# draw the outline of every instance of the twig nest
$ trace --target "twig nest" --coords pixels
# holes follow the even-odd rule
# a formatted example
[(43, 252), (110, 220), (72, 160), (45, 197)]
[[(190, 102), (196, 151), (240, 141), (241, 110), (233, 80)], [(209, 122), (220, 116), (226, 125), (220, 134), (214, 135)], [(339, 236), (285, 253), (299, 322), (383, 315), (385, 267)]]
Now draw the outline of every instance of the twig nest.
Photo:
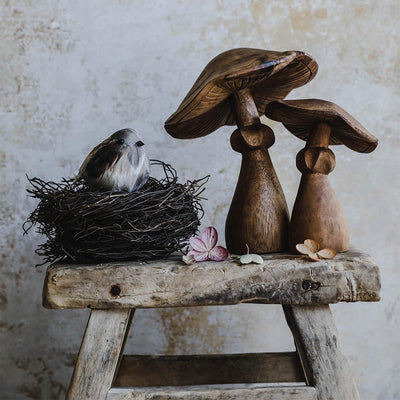
[(32, 197), (39, 199), (39, 203), (24, 225), (25, 233), (35, 225), (38, 232), (46, 236), (47, 240), (37, 248), (36, 253), (44, 258), (44, 263), (62, 260), (81, 262), (97, 262), (127, 260), (136, 260), (143, 261), (167, 256), (176, 251), (180, 251), (186, 246), (188, 239), (196, 233), (203, 213), (201, 202), (201, 195), (208, 177), (183, 184), (177, 182), (177, 173), (171, 166), (160, 161), (152, 161), (153, 165), (162, 166), (165, 176), (160, 181), (152, 176), (140, 190), (129, 192), (91, 191), (83, 181), (75, 182), (65, 179), (60, 183), (46, 182), (38, 178), (28, 179), (34, 188), (27, 190)]

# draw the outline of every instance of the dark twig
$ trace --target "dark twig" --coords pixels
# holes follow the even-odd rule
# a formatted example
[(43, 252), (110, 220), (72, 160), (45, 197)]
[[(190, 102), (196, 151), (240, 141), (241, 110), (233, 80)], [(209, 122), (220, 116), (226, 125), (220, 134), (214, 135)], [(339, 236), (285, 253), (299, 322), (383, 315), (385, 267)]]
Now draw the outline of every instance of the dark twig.
[(47, 240), (37, 248), (36, 253), (44, 258), (44, 264), (60, 260), (66, 260), (80, 262), (99, 262), (115, 260), (138, 260), (143, 261), (155, 258), (165, 257), (174, 252), (181, 251), (187, 244), (189, 237), (195, 234), (203, 214), (201, 202), (207, 177), (182, 184), (178, 183), (176, 170), (170, 165), (153, 159), (151, 164), (162, 168), (165, 176), (159, 180), (152, 176), (140, 191), (119, 193), (109, 192), (91, 191), (84, 182), (64, 179), (60, 183), (44, 181), (38, 178), (27, 178), (33, 187), (27, 190), (30, 196), (39, 199), (38, 205), (23, 225), (25, 235), (34, 225), (37, 232), (46, 236)]

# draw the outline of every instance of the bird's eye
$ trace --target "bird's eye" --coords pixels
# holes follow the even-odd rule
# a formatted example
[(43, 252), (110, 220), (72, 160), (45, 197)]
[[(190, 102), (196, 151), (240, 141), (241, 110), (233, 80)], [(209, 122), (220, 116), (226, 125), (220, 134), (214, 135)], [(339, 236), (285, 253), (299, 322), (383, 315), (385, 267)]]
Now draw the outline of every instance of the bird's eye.
[(120, 145), (121, 145), (125, 144), (125, 140), (122, 138), (121, 138), (117, 140), (117, 144)]
[(137, 141), (136, 144), (136, 146), (140, 147), (144, 145), (145, 144), (141, 141)]

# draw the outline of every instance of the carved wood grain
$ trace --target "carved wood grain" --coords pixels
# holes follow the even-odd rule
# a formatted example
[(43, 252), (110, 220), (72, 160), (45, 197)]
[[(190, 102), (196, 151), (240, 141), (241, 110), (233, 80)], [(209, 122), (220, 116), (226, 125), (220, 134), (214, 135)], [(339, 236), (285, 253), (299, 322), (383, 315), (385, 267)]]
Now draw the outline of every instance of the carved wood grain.
[(251, 253), (269, 253), (283, 251), (288, 249), (289, 213), (283, 191), (272, 164), (267, 147), (273, 140), (273, 132), (267, 126), (261, 126), (259, 131), (263, 130), (263, 143), (257, 148), (253, 149), (249, 148), (241, 137), (238, 130), (232, 134), (231, 141), (233, 149), (242, 153), (242, 163), (237, 185), (226, 220), (225, 231), (226, 244), (229, 251), (236, 254), (245, 254), (248, 248)]
[[(205, 136), (221, 126), (237, 124), (241, 135), (247, 147), (243, 152), (242, 169), (226, 222), (227, 247), (230, 252), (245, 253), (248, 245), (253, 252), (259, 253), (285, 251), (288, 247), (288, 212), (285, 198), (268, 153), (266, 142), (273, 143), (273, 132), (261, 126), (260, 117), (264, 112), (265, 107), (270, 101), (283, 98), (293, 89), (309, 82), (317, 72), (317, 63), (307, 54), (297, 51), (279, 52), (259, 49), (239, 48), (222, 53), (209, 62), (174, 114), (169, 117), (165, 124), (165, 129), (174, 137), (184, 139)], [(265, 135), (269, 137), (267, 141)]]
[(305, 148), (298, 153), (296, 163), (298, 169), (302, 172), (302, 176), (291, 218), (289, 233), (289, 247), (292, 252), (296, 252), (296, 244), (303, 243), (305, 239), (312, 239), (318, 242), (321, 248), (330, 248), (336, 251), (345, 251), (349, 249), (349, 233), (346, 220), (339, 202), (327, 176), (335, 168), (335, 157), (332, 151), (328, 149), (328, 145), (343, 144), (356, 151), (366, 153), (374, 151), (379, 141), (372, 135), (356, 120), (344, 110), (334, 103), (318, 99), (307, 99), (305, 100), (290, 100), (274, 101), (267, 105), (265, 112), (269, 118), (282, 122), (289, 131), (300, 138), (307, 141)]
[(378, 144), (378, 140), (358, 121), (347, 112), (334, 103), (325, 100), (317, 99), (302, 99), (300, 100), (285, 100), (275, 101), (268, 104), (265, 110), (265, 115), (271, 119), (282, 122), (289, 131), (301, 139), (307, 141), (314, 128), (318, 123), (322, 122), (330, 126), (332, 130), (329, 139), (329, 145), (334, 145), (343, 144), (355, 151), (362, 153), (368, 153), (374, 151)]
[(320, 248), (329, 248), (338, 252), (347, 251), (349, 247), (349, 232), (346, 220), (338, 199), (330, 183), (328, 175), (335, 167), (335, 156), (328, 147), (332, 131), (332, 127), (324, 122), (319, 122), (313, 128), (307, 140), (305, 148), (298, 153), (296, 161), (297, 168), (302, 172), (302, 176), (292, 213), (289, 232), (289, 247), (291, 252), (296, 252), (296, 244), (302, 243), (307, 239), (312, 239), (319, 243)]
[(304, 173), (301, 179), (292, 214), (289, 231), (289, 241), (290, 251), (296, 253), (296, 244), (303, 243), (305, 239), (312, 239), (316, 241), (320, 244), (320, 248), (330, 248), (338, 252), (349, 250), (349, 233), (347, 223), (338, 199), (331, 185), (327, 175), (316, 173)]
[(254, 253), (267, 253), (285, 251), (288, 247), (288, 237), (289, 215), (285, 197), (268, 152), (268, 148), (274, 143), (274, 132), (268, 127), (261, 124), (256, 105), (249, 89), (247, 88), (236, 92), (232, 99), (236, 119), (239, 129), (233, 132), (231, 139), (232, 148), (242, 154), (242, 163), (238, 181), (225, 224), (225, 235), (227, 248), (232, 253), (243, 254), (247, 251)]
[(260, 49), (238, 48), (221, 53), (208, 63), (174, 114), (169, 117), (165, 124), (165, 128), (173, 137), (183, 139), (205, 136), (223, 125), (236, 125), (236, 118), (233, 111), (230, 96), (236, 91), (249, 88), (254, 99), (259, 115), (263, 115), (266, 104), (273, 100), (282, 99), (293, 89), (302, 86), (312, 80), (317, 73), (318, 65), (308, 54), (300, 51), (293, 51), (279, 52)]

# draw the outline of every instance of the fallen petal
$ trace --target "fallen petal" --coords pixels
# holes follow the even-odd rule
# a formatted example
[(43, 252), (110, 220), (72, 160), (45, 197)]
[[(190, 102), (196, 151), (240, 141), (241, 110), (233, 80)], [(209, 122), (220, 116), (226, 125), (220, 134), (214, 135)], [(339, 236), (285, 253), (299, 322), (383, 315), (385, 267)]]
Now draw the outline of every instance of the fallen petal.
[(256, 254), (246, 254), (239, 257), (239, 262), (242, 264), (251, 264), (249, 263), (263, 264), (264, 261), (260, 255)]
[(297, 244), (296, 247), (296, 249), (299, 253), (307, 255), (314, 252), (306, 245), (304, 244)]
[(200, 238), (192, 236), (189, 240), (189, 242), (193, 250), (200, 252), (206, 252), (209, 250), (205, 244)]
[(326, 248), (319, 251), (317, 253), (318, 256), (324, 259), (332, 259), (336, 256), (336, 252), (335, 250)]
[(222, 261), (228, 258), (229, 256), (228, 250), (225, 248), (221, 246), (215, 246), (209, 253), (209, 258), (214, 261)]
[(218, 239), (218, 234), (215, 228), (213, 227), (207, 227), (202, 234), (201, 239), (205, 245), (208, 251), (212, 249), (216, 246)]
[(193, 255), (187, 256), (189, 255), (184, 255), (182, 256), (182, 260), (185, 264), (189, 265), (192, 264), (197, 260), (195, 260)]
[(308, 257), (312, 260), (315, 261), (320, 261), (320, 259), (317, 254), (318, 253), (311, 253), (309, 255), (308, 253)]
[(206, 252), (201, 252), (194, 250), (192, 250), (188, 252), (187, 256), (193, 256), (195, 260), (195, 261), (199, 262), (204, 261), (208, 259), (208, 253)]
[(252, 262), (252, 258), (250, 254), (246, 254), (239, 257), (239, 262), (242, 264), (248, 264)]
[(306, 239), (304, 242), (305, 245), (311, 249), (312, 253), (316, 253), (319, 249), (319, 243), (311, 239)]

